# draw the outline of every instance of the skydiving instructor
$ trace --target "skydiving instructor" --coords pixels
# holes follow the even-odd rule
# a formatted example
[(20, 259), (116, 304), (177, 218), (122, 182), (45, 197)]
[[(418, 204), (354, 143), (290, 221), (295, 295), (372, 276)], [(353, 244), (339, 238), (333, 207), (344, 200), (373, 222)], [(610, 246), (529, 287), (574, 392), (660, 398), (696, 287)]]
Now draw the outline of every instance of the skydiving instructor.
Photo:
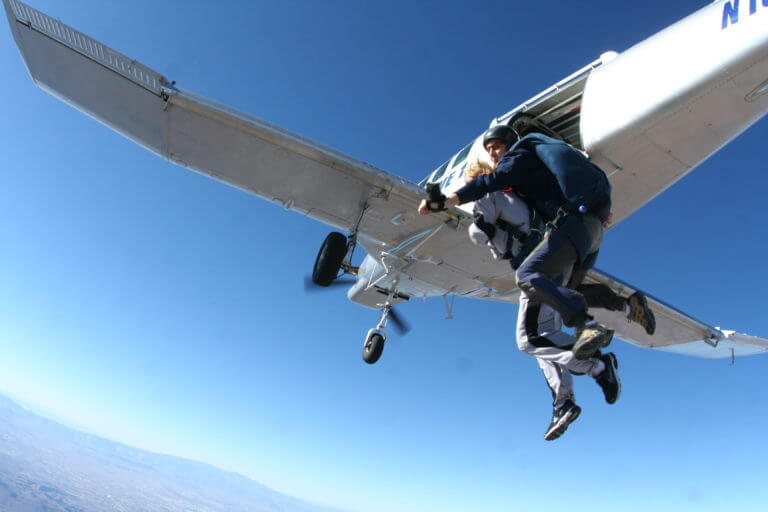
[(544, 237), (520, 265), (516, 273), (517, 284), (531, 300), (547, 305), (559, 314), (567, 326), (576, 328), (580, 335), (573, 347), (574, 356), (580, 360), (590, 359), (603, 347), (611, 342), (613, 331), (598, 323), (588, 314), (586, 300), (582, 294), (567, 286), (574, 271), (582, 275), (594, 265), (603, 237), (603, 227), (610, 213), (610, 186), (605, 175), (580, 152), (564, 142), (539, 133), (530, 134), (519, 140), (514, 130), (506, 125), (498, 125), (489, 129), (485, 137), (485, 148), (496, 167), (495, 172), (477, 177), (452, 194), (421, 201), (418, 210), (420, 214), (425, 215), (479, 199), (488, 193), (512, 189), (547, 222), (547, 231)]

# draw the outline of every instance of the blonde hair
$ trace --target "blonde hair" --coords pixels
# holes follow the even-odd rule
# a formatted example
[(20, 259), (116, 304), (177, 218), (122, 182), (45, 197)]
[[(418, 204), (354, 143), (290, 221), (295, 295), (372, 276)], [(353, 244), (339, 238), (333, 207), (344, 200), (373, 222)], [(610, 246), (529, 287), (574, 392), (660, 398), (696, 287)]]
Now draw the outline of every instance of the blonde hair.
[(477, 177), (482, 175), (491, 174), (495, 170), (495, 166), (485, 160), (475, 159), (467, 165), (465, 172), (465, 178), (467, 181), (472, 180)]

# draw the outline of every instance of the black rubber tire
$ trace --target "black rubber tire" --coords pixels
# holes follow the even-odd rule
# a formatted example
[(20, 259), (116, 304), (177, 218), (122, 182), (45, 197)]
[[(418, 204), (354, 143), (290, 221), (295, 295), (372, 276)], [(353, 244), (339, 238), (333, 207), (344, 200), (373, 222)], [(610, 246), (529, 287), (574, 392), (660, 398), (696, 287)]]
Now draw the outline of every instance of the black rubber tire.
[(373, 364), (377, 362), (382, 354), (385, 342), (384, 337), (376, 332), (366, 339), (363, 347), (362, 356), (364, 361), (369, 364)]
[(313, 270), (312, 277), (313, 283), (319, 286), (326, 287), (330, 285), (337, 276), (347, 251), (347, 238), (344, 234), (337, 232), (331, 232), (324, 241), (317, 255)]

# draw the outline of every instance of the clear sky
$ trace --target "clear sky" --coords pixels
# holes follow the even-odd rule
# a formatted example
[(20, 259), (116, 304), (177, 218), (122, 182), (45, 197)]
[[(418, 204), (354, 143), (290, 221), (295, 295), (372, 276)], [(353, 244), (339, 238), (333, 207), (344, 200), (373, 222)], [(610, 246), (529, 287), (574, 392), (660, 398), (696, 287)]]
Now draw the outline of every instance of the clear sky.
[[(414, 327), (406, 337), (392, 336), (379, 364), (368, 367), (359, 356), (364, 334), (378, 321), (378, 313), (349, 303), (341, 290), (305, 295), (302, 284), (328, 227), (160, 159), (36, 88), (29, 78), (4, 20), (0, 29), (0, 91), (4, 100), (0, 143), (0, 389), (87, 430), (134, 446), (209, 462), (298, 497), (360, 512), (506, 510), (763, 510), (768, 497), (766, 356), (711, 361), (646, 350), (615, 341), (624, 390), (619, 403), (609, 407), (590, 378), (576, 378), (576, 394), (584, 412), (563, 438), (550, 444), (541, 439), (550, 417), (551, 397), (534, 359), (517, 351), (514, 341), (515, 306), (457, 300), (453, 320), (446, 320), (442, 300), (415, 301), (399, 308)], [(621, 51), (710, 2), (698, 0), (507, 2), (181, 1), (32, 0), (38, 8), (177, 81), (180, 85), (417, 182), (485, 127), (492, 119), (610, 50)], [(765, 194), (768, 189), (765, 154), (768, 124), (763, 120), (607, 235), (598, 266), (713, 325), (768, 337)]]

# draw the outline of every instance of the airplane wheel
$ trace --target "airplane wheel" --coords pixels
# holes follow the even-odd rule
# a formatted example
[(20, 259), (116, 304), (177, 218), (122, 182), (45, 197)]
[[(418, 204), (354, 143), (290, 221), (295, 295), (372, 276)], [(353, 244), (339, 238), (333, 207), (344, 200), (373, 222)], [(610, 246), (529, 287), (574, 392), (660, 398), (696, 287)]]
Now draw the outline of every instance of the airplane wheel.
[(312, 280), (316, 285), (326, 287), (336, 278), (347, 251), (347, 238), (344, 234), (337, 232), (331, 232), (324, 241), (317, 255), (313, 270)]
[(378, 361), (383, 351), (385, 340), (381, 334), (377, 333), (374, 333), (368, 336), (364, 344), (362, 355), (364, 361), (369, 364), (373, 364)]

